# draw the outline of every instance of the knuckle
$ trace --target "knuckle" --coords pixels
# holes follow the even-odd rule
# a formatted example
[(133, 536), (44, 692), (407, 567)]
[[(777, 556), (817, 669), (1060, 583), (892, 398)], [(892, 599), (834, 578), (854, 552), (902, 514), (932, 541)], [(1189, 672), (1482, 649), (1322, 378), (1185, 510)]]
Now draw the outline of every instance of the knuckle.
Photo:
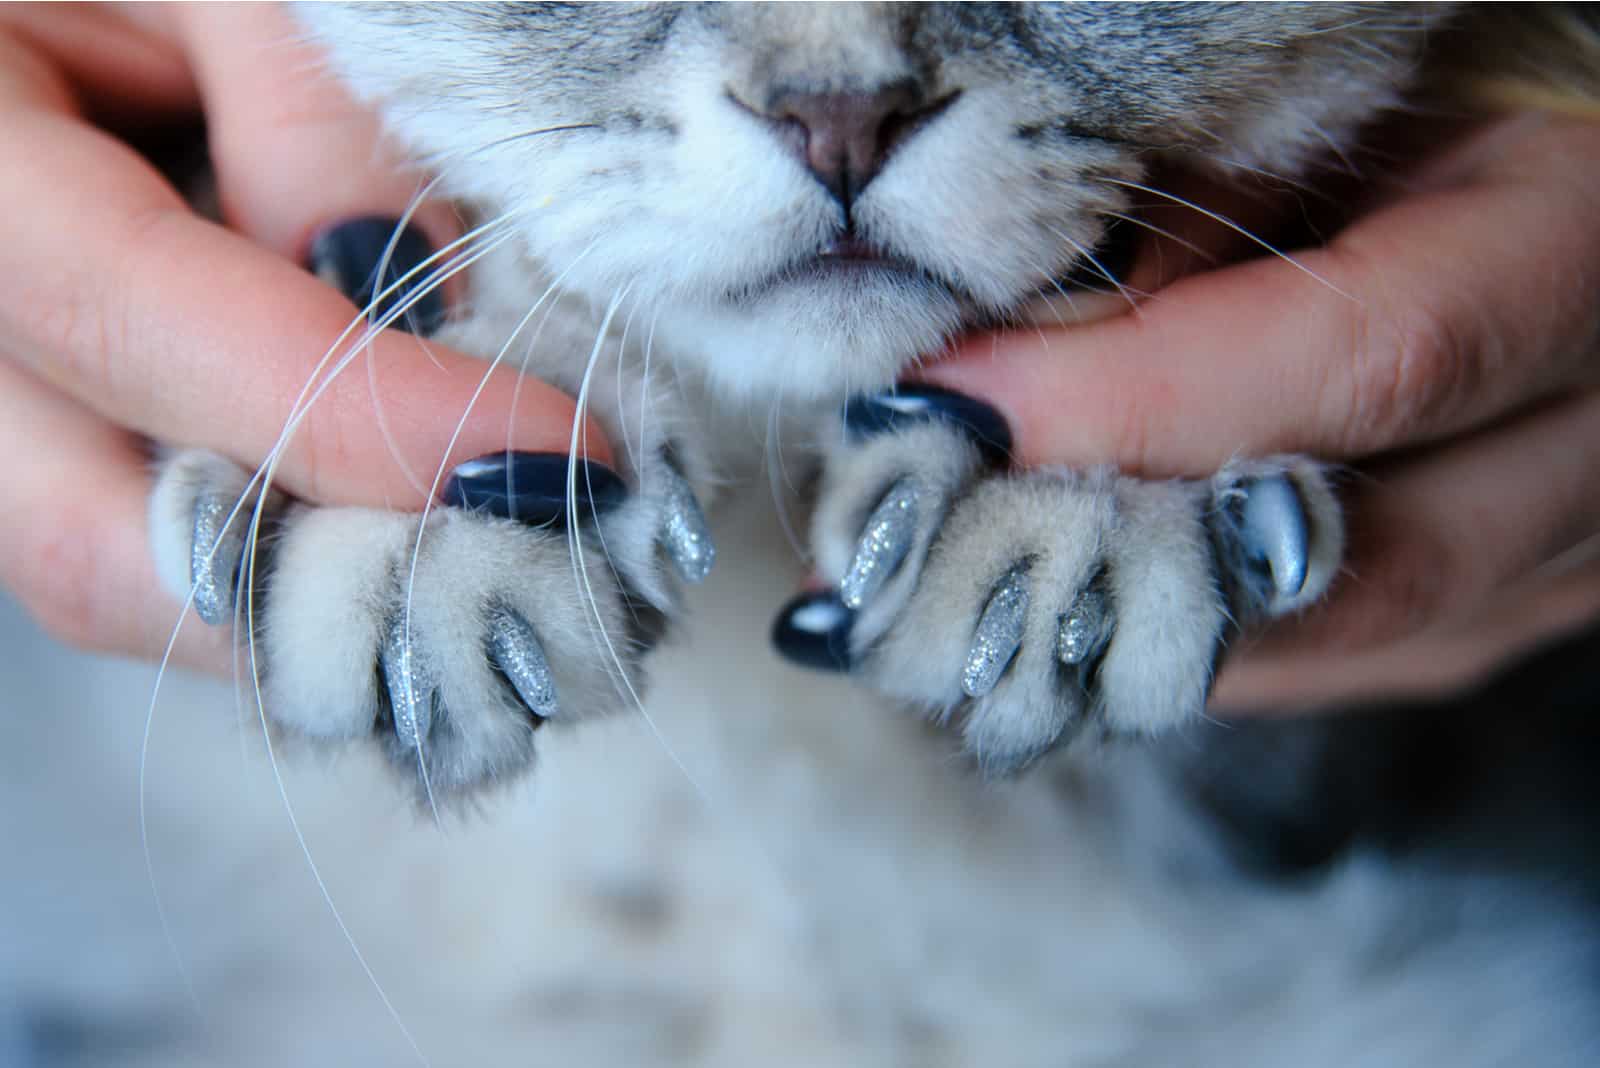
[(1150, 421), (1132, 404), (1123, 407), (1113, 435), (1113, 451), (1111, 459), (1120, 469), (1143, 476), (1152, 476)]
[(336, 503), (338, 473), (351, 467), (353, 459), (348, 406), (344, 403), (346, 395), (333, 390), (320, 404), (315, 405), (295, 428), (288, 444), (289, 471), (285, 474), (297, 495), (317, 503)]
[(7, 570), (10, 586), (38, 623), (53, 638), (73, 646), (94, 651), (119, 649), (110, 601), (116, 585), (105, 577), (96, 524), (84, 517), (68, 515), (37, 523), (22, 541)]
[(1389, 640), (1419, 632), (1436, 620), (1444, 606), (1449, 588), (1449, 577), (1453, 571), (1448, 546), (1432, 537), (1417, 537), (1394, 551), (1392, 556), (1385, 560), (1379, 590), (1382, 595), (1382, 620), (1375, 628), (1375, 640)]
[(1326, 637), (1330, 648), (1353, 650), (1369, 649), (1419, 633), (1438, 619), (1447, 601), (1453, 571), (1450, 547), (1435, 537), (1416, 532), (1383, 546), (1382, 555), (1368, 567), (1353, 567), (1351, 578), (1332, 602)]
[(75, 391), (109, 389), (111, 384), (113, 342), (107, 319), (98, 304), (93, 288), (71, 283), (52, 288), (48, 299), (24, 299), (16, 308), (18, 332), (40, 356), (43, 366), (39, 369), (46, 379), (66, 384)]
[(42, 355), (42, 375), (78, 396), (124, 396), (151, 388), (147, 376), (127, 373), (130, 366), (140, 366), (139, 360), (128, 358), (139, 353), (132, 293), (136, 292), (143, 268), (139, 257), (143, 250), (161, 246), (160, 223), (172, 213), (154, 208), (137, 212), (123, 222), (124, 230), (107, 238), (108, 244), (128, 252), (110, 263), (89, 264), (38, 287), (38, 298), (15, 301), (16, 331), (27, 347)]
[(1369, 313), (1361, 316), (1358, 336), (1352, 345), (1350, 403), (1341, 446), (1348, 455), (1364, 455), (1433, 435), (1450, 425), (1465, 402), (1476, 393), (1475, 358), (1466, 345), (1458, 308), (1418, 302), (1395, 314)]

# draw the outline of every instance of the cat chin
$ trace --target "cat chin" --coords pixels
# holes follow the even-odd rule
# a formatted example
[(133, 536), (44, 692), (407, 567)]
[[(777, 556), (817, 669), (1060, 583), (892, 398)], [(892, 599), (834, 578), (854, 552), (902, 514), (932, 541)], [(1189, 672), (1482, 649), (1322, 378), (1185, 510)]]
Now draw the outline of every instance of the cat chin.
[(661, 312), (659, 329), (682, 361), (688, 362), (718, 390), (745, 402), (781, 397), (787, 403), (829, 402), (890, 387), (909, 366), (940, 349), (970, 318), (970, 311), (946, 290), (925, 284), (873, 285), (842, 294), (836, 285), (796, 285), (770, 291), (755, 299), (698, 306), (679, 305)]

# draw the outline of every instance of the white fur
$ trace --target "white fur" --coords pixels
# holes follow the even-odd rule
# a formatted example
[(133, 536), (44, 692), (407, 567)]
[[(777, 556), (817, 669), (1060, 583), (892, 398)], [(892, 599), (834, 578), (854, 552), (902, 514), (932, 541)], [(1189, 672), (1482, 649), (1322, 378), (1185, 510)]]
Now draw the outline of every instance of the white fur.
[[(286, 786), (328, 890), (405, 1024), (434, 1065), (514, 1064), (871, 1065), (922, 1064), (1431, 1066), (1588, 1065), (1597, 1052), (1590, 1023), (1594, 937), (1575, 901), (1507, 879), (1465, 872), (1425, 853), (1401, 863), (1359, 850), (1310, 883), (1274, 888), (1196, 872), (1183, 858), (1210, 855), (1209, 842), (1136, 751), (1100, 753), (1073, 771), (1070, 806), (1045, 774), (998, 787), (958, 772), (947, 741), (846, 683), (785, 667), (765, 646), (766, 614), (800, 576), (759, 500), (717, 528), (727, 562), (691, 600), (688, 630), (654, 658), (650, 717), (699, 786), (692, 785), (637, 716), (544, 735), (540, 774), (469, 815), (435, 826), (395, 791), (385, 766), (364, 748), (330, 760), (301, 750), (284, 757)], [(97, 1065), (391, 1065), (415, 1062), (333, 922), (293, 838), (250, 720), (240, 742), (227, 686), (169, 676), (155, 714), (148, 787), (151, 858), (178, 950), (200, 996), (193, 1016), (155, 916), (138, 841), (135, 770), (150, 668), (83, 658), (52, 645), (3, 604), (1, 684), (21, 714), (0, 717), (0, 817), (14, 867), (0, 885), (0, 958), (23, 1031), (44, 1010), (87, 1030)]]

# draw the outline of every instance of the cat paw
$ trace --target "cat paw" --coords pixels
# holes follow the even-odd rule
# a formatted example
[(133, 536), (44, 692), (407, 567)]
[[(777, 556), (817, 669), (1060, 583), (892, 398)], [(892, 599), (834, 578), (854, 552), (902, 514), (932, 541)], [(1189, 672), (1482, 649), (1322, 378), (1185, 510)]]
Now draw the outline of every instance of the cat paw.
[(1015, 773), (1092, 723), (1118, 733), (1150, 733), (1185, 722), (1202, 713), (1217, 663), (1232, 632), (1319, 599), (1336, 571), (1342, 547), (1341, 517), (1322, 468), (1293, 456), (1233, 464), (1208, 481), (1142, 481), (1109, 470), (1005, 472), (998, 466), (997, 434), (952, 410), (946, 397), (929, 406), (915, 396), (853, 404), (847, 423), (857, 432), (829, 453), (812, 530), (817, 572), (831, 591), (802, 598), (779, 619), (778, 646), (801, 660), (848, 671), (885, 693), (929, 708), (959, 726), (965, 745), (988, 773)]
[[(532, 764), (539, 728), (630, 707), (640, 685), (638, 660), (676, 608), (682, 582), (703, 579), (715, 555), (695, 491), (665, 452), (630, 473), (633, 488), (606, 468), (579, 463), (569, 485), (565, 456), (492, 457), (460, 466), (445, 495), (456, 507), (435, 506), (426, 517), (354, 508), (316, 508), (271, 494), (261, 509), (257, 537), (250, 537), (255, 497), (236, 508), (249, 478), (230, 461), (193, 451), (169, 459), (158, 477), (150, 511), (156, 554), (163, 580), (209, 624), (235, 626), (245, 667), (259, 679), (264, 712), (275, 725), (327, 741), (372, 737), (426, 795), (443, 798), (514, 777)], [(568, 489), (576, 489), (581, 505), (568, 508)]]

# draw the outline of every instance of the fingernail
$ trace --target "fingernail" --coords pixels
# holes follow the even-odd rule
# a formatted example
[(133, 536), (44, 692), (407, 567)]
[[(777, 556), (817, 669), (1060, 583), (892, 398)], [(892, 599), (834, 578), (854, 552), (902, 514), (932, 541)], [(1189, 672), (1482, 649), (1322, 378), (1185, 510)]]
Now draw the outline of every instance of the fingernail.
[(780, 614), (773, 627), (772, 640), (778, 652), (794, 663), (819, 670), (842, 673), (851, 670), (849, 636), (856, 615), (832, 592), (802, 594), (791, 601)]
[(700, 583), (709, 575), (715, 561), (716, 550), (703, 510), (686, 480), (669, 467), (661, 476), (670, 480), (665, 505), (665, 521), (661, 534), (661, 543), (680, 576), (687, 582)]
[(922, 422), (942, 420), (955, 424), (968, 433), (991, 465), (1008, 466), (1013, 439), (1006, 421), (995, 409), (966, 395), (938, 387), (920, 384), (903, 386), (883, 393), (852, 399), (845, 409), (845, 425), (853, 434), (868, 437)]
[(1096, 289), (1115, 289), (1133, 269), (1139, 244), (1140, 228), (1121, 220), (1114, 220), (1101, 241), (1092, 251), (1093, 261), (1087, 256), (1081, 256), (1071, 272), (1057, 281), (1065, 288)]
[[(350, 219), (321, 231), (312, 242), (308, 257), (308, 268), (365, 310), (376, 295), (416, 270), (404, 284), (369, 311), (375, 320), (405, 302), (434, 271), (435, 265), (416, 271), (435, 252), (428, 240), (418, 228), (409, 225), (396, 236), (400, 220), (379, 216)], [(421, 336), (429, 336), (445, 322), (445, 308), (442, 290), (437, 286), (417, 298), (390, 326)], [(385, 269), (381, 282), (376, 278), (381, 263)]]
[[(569, 500), (580, 521), (609, 512), (622, 503), (628, 493), (626, 485), (613, 470), (589, 460), (575, 460), (563, 453), (497, 452), (466, 461), (456, 467), (441, 492), (441, 499), (448, 505), (541, 526), (564, 524), (569, 514)], [(568, 499), (569, 469), (575, 462), (576, 470), (570, 472), (576, 499)]]
[(839, 586), (840, 598), (846, 607), (859, 610), (900, 565), (911, 548), (917, 528), (919, 488), (915, 480), (908, 477), (897, 481), (885, 495), (868, 519), (851, 563)]
[(1020, 571), (1012, 571), (1003, 578), (992, 594), (979, 621), (962, 675), (963, 690), (969, 697), (978, 698), (987, 695), (996, 685), (1020, 647), (1025, 627), (1030, 598), (1025, 576)]

